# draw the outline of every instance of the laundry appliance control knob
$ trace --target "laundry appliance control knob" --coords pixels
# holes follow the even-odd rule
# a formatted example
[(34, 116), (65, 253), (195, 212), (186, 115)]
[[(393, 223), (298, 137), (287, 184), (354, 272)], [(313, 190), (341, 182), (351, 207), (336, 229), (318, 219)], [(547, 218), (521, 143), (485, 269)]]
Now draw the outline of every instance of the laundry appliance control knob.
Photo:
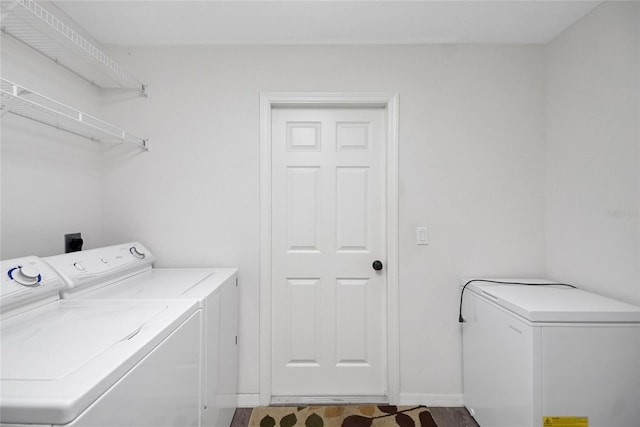
[(134, 246), (130, 248), (130, 253), (135, 257), (139, 259), (144, 259), (146, 255), (145, 253), (140, 251), (139, 249)]
[(16, 282), (24, 286), (35, 286), (39, 284), (41, 277), (37, 270), (32, 267), (28, 266), (19, 266), (10, 270), (9, 271), (9, 276)]

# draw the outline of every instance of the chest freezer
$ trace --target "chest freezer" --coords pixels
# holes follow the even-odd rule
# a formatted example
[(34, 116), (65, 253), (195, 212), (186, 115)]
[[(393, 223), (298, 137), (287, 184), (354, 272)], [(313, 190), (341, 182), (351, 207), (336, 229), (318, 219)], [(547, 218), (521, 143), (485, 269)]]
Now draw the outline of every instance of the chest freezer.
[[(481, 427), (540, 427), (552, 426), (563, 420), (590, 427), (637, 427), (640, 419), (640, 307), (565, 286), (526, 286), (479, 282), (469, 284), (464, 293), (462, 334), (463, 338), (463, 373), (465, 405)], [(545, 280), (526, 280), (530, 283), (552, 283)]]

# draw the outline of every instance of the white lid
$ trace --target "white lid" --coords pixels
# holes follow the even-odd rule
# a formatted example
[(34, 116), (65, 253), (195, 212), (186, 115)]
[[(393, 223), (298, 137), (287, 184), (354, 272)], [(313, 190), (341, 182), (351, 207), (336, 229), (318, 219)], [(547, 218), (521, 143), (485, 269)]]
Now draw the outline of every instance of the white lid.
[(119, 341), (124, 340), (139, 331), (141, 327), (167, 308), (164, 304), (132, 308), (130, 304), (91, 306), (64, 303), (51, 305), (41, 310), (33, 310), (16, 319), (8, 319), (2, 323), (2, 356), (0, 374), (0, 380), (40, 380), (47, 381), (65, 377)]
[(0, 410), (3, 423), (46, 424), (66, 424), (73, 420), (196, 311), (197, 305), (195, 300), (119, 301), (59, 300), (4, 320), (0, 326), (1, 348)]
[(83, 294), (82, 298), (91, 299), (148, 299), (186, 297), (202, 299), (213, 293), (224, 283), (237, 274), (236, 268), (210, 269), (182, 269), (156, 268), (151, 270)]
[[(640, 323), (640, 307), (578, 289), (565, 286), (528, 286), (509, 284), (499, 284), (483, 282), (472, 282), (467, 287), (467, 291), (473, 292), (533, 322), (591, 322)], [(533, 284), (538, 283), (554, 283), (548, 280), (528, 280), (507, 280), (511, 281), (519, 281)]]

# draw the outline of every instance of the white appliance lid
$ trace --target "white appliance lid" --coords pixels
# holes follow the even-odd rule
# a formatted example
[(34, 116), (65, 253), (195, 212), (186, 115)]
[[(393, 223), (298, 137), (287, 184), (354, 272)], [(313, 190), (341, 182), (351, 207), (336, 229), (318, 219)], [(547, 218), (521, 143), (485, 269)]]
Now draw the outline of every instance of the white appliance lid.
[[(499, 284), (484, 282), (472, 282), (467, 287), (467, 291), (473, 292), (532, 322), (549, 322), (640, 323), (640, 307), (622, 302), (586, 291), (565, 286), (528, 286), (509, 284)], [(547, 280), (507, 280), (531, 283), (553, 283)]]
[(0, 380), (40, 380), (47, 381), (64, 378), (119, 341), (124, 340), (138, 332), (142, 327), (167, 307), (163, 305), (147, 306), (132, 308), (130, 304), (96, 306), (92, 305), (64, 304), (51, 305), (42, 310), (33, 310), (24, 314), (18, 321), (7, 320), (2, 323), (2, 359), (0, 363)]
[(0, 363), (0, 409), (3, 423), (48, 424), (66, 424), (74, 419), (197, 310), (196, 300), (181, 300), (129, 301), (59, 300), (4, 320), (0, 326), (2, 345)]
[(186, 269), (154, 268), (154, 269), (96, 289), (86, 293), (82, 297), (88, 299), (148, 299), (184, 297), (201, 299), (211, 294), (238, 271), (233, 268), (207, 269)]

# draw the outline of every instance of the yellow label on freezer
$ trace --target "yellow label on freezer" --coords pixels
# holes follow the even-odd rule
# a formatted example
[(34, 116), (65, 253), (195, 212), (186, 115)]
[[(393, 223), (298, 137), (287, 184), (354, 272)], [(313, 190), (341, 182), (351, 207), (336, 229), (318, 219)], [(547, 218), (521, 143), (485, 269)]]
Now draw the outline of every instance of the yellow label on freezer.
[(543, 427), (588, 427), (588, 417), (562, 416), (543, 416)]

